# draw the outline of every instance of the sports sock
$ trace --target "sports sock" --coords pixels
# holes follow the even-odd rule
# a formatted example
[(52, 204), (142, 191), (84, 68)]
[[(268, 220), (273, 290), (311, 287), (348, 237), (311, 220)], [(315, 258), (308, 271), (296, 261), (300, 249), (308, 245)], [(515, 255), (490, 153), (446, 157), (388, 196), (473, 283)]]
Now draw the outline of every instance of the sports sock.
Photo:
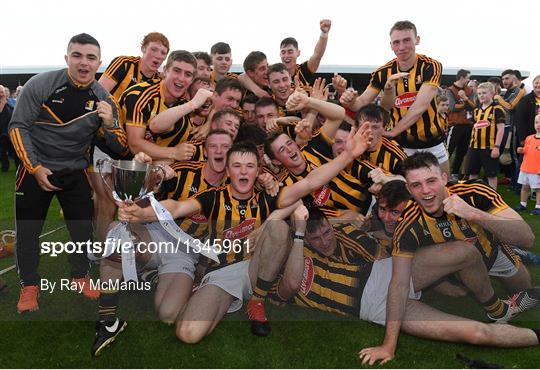
[(261, 279), (262, 278), (257, 278), (256, 286), (254, 287), (253, 292), (252, 300), (257, 301), (264, 301), (268, 293), (272, 287), (274, 283)]
[(520, 202), (520, 206), (521, 204), (524, 208), (525, 207), (527, 206), (527, 202)]
[(481, 304), (489, 316), (493, 318), (498, 318), (503, 316), (506, 312), (507, 308), (503, 301), (494, 294), (493, 295), (488, 301), (481, 303)]
[(118, 304), (120, 292), (117, 290), (102, 290), (99, 299), (99, 317), (100, 321), (107, 322), (114, 322), (116, 319), (116, 312)]

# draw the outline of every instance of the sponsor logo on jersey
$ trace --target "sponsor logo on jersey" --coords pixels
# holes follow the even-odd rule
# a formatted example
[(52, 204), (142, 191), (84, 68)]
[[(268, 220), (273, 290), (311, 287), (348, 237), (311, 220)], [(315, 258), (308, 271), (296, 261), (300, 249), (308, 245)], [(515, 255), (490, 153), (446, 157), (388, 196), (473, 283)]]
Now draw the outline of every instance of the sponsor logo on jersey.
[(490, 124), (488, 120), (480, 120), (474, 124), (474, 129), (481, 129), (489, 126)]
[(304, 270), (301, 284), (300, 288), (300, 292), (305, 295), (306, 295), (310, 292), (314, 279), (314, 273), (313, 262), (311, 258), (309, 257), (304, 257)]
[(396, 96), (395, 103), (394, 103), (397, 108), (407, 108), (411, 106), (416, 100), (418, 92), (408, 92), (403, 94), (402, 94), (397, 97)]
[(246, 237), (255, 229), (255, 225), (257, 220), (256, 218), (251, 218), (245, 220), (236, 226), (223, 231), (223, 235), (224, 239), (234, 240), (235, 239), (242, 239)]
[(203, 213), (199, 212), (198, 212), (194, 214), (190, 216), (189, 215), (189, 219), (194, 222), (200, 224), (207, 223), (208, 219), (205, 217)]
[(314, 200), (313, 201), (314, 204), (319, 207), (325, 205), (330, 197), (331, 191), (330, 187), (326, 184), (321, 188), (313, 193)]

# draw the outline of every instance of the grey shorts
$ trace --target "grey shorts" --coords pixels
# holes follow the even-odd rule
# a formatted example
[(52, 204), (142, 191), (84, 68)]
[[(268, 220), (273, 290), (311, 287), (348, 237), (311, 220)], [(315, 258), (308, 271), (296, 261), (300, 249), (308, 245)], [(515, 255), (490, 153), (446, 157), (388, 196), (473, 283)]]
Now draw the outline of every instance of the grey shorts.
[(229, 294), (234, 297), (234, 299), (229, 308), (227, 313), (231, 313), (240, 310), (243, 304), (243, 301), (249, 299), (253, 293), (249, 273), (249, 260), (235, 263), (213, 271), (204, 276), (200, 284), (199, 289), (206, 285), (214, 285), (219, 287)]

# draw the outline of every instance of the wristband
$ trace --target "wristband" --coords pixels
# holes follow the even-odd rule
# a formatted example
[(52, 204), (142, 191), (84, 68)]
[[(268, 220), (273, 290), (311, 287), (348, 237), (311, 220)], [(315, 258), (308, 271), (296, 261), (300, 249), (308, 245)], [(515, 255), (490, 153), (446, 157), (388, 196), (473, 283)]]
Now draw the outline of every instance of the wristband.
[(495, 144), (494, 147), (495, 148), (499, 149), (500, 147), (500, 145)]
[(321, 32), (320, 37), (321, 38), (328, 38), (328, 32)]
[(304, 238), (304, 234), (296, 233), (294, 235), (294, 239), (297, 240), (302, 240), (303, 242)]

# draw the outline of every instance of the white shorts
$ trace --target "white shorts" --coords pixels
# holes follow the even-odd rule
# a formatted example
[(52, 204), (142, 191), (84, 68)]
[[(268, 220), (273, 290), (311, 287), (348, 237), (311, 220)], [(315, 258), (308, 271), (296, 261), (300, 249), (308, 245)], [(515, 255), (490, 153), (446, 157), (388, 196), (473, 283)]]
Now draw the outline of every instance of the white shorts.
[[(392, 258), (386, 258), (374, 262), (371, 272), (363, 291), (361, 299), (360, 315), (359, 316), (361, 320), (373, 322), (384, 326), (386, 321), (386, 312), (388, 289), (392, 275)], [(411, 277), (409, 296), (410, 299), (419, 300), (421, 296), (421, 292), (415, 292)]]
[[(97, 166), (97, 163), (99, 159), (111, 159), (111, 157), (105, 153), (96, 146), (94, 147), (93, 158), (93, 164), (94, 172), (99, 173), (99, 170)], [(111, 165), (109, 162), (105, 162), (101, 170), (104, 173), (111, 173)]]
[[(195, 266), (198, 262), (199, 254), (191, 252), (183, 243), (177, 244), (177, 240), (173, 237), (163, 228), (159, 222), (152, 222), (144, 225), (149, 234), (151, 242), (152, 241), (158, 244), (152, 248), (157, 248), (158, 253), (153, 253), (151, 259), (144, 267), (144, 269), (153, 268), (158, 268), (158, 274), (173, 273), (184, 273), (194, 279)], [(145, 245), (149, 249), (150, 245)]]
[(206, 274), (203, 278), (198, 289), (199, 289), (206, 285), (216, 285), (235, 298), (228, 309), (228, 314), (240, 310), (243, 304), (243, 301), (249, 299), (253, 293), (249, 273), (249, 265), (250, 261), (246, 260), (232, 264)]
[(437, 159), (439, 163), (440, 164), (441, 164), (448, 161), (449, 160), (447, 148), (443, 142), (439, 144), (432, 147), (426, 148), (417, 148), (419, 149), (407, 148), (403, 147), (403, 149), (407, 155), (408, 156), (412, 156), (414, 153), (423, 151), (432, 153)]
[(518, 271), (521, 263), (519, 257), (512, 251), (511, 247), (507, 246), (498, 247), (498, 251), (496, 259), (493, 265), (489, 271), (488, 270), (488, 275), (498, 277), (511, 277), (515, 275)]
[(524, 185), (528, 185), (532, 190), (540, 189), (540, 175), (520, 171), (518, 179), (518, 183)]

